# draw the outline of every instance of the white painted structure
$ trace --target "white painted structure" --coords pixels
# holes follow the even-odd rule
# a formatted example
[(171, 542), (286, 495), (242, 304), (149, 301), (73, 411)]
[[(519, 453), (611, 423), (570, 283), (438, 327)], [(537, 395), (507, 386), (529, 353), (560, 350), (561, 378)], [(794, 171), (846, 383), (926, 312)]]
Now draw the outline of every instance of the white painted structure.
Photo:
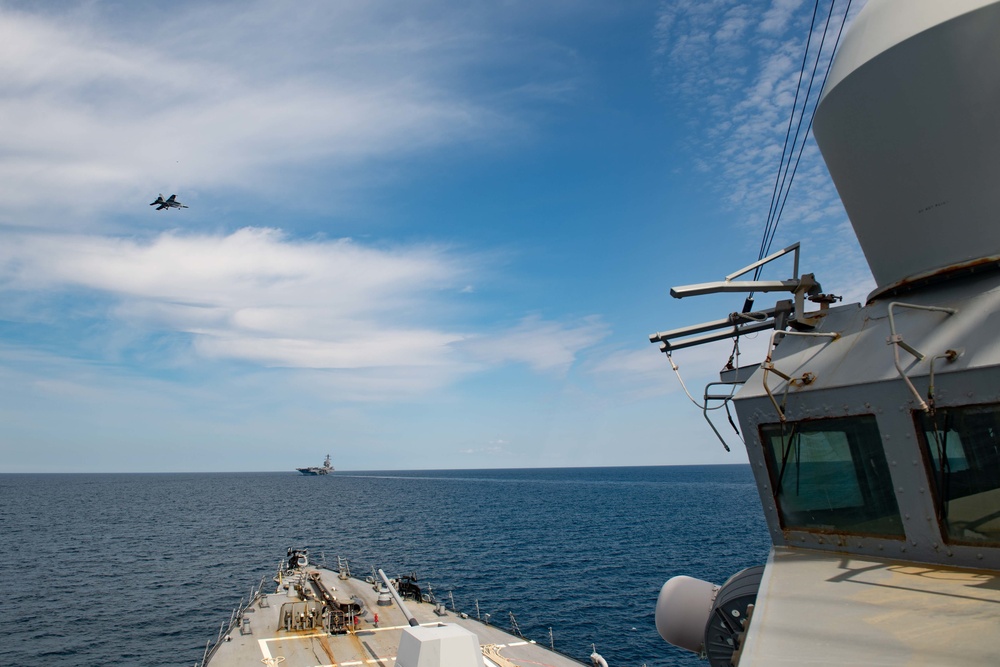
[(421, 626), (407, 628), (403, 630), (395, 663), (397, 667), (484, 667), (483, 656), (477, 635), (459, 626), (451, 624), (441, 624), (436, 626), (425, 627)]

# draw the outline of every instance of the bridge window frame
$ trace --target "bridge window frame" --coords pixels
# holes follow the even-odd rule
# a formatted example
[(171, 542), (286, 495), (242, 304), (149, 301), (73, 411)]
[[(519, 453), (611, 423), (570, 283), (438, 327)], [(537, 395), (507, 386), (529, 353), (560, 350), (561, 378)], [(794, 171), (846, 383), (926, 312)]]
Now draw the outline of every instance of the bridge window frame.
[(925, 466), (935, 502), (935, 508), (943, 539), (950, 544), (985, 546), (1000, 546), (1000, 402), (939, 407), (929, 412), (917, 411), (913, 413), (915, 426), (925, 461)]
[(759, 424), (759, 435), (771, 482), (772, 494), (782, 529), (817, 533), (872, 536), (900, 540), (905, 539), (905, 532), (877, 421), (871, 414)]

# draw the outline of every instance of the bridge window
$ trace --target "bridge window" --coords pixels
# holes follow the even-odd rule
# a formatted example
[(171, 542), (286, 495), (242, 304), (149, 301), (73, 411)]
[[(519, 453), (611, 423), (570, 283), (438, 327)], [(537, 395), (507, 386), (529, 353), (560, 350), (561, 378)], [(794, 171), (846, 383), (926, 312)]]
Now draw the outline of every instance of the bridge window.
[(933, 414), (917, 413), (918, 430), (922, 436), (930, 462), (938, 509), (949, 542), (981, 544), (986, 543), (1000, 543), (1000, 405), (986, 405), (937, 409)]
[(782, 527), (821, 532), (903, 537), (904, 532), (875, 417), (870, 414), (851, 417), (762, 425), (760, 429)]

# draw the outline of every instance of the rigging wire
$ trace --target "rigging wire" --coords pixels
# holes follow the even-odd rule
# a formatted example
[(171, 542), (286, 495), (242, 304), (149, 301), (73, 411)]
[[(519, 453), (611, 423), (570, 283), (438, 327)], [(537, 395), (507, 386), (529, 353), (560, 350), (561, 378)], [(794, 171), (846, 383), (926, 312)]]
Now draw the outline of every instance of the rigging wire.
[[(769, 253), (778, 222), (782, 214), (810, 132), (814, 121), (816, 107), (814, 106), (813, 111), (806, 128), (805, 137), (800, 145), (797, 157), (788, 182), (788, 186), (785, 190), (783, 198), (765, 248), (765, 254)], [(838, 31), (837, 36), (830, 54), (823, 80), (819, 90), (823, 91), (830, 74), (833, 58), (835, 54), (845, 26), (847, 14), (850, 10), (851, 0), (848, 0), (843, 20)], [(827, 20), (827, 27), (831, 16), (834, 3), (831, 3), (831, 14)], [(826, 36), (826, 30), (821, 42), (820, 51)]]
[[(810, 116), (806, 132), (802, 136), (802, 142), (799, 141), (807, 105), (815, 82), (822, 52), (825, 45), (836, 0), (830, 2), (830, 8), (824, 26), (824, 30), (816, 54), (806, 91), (802, 113), (799, 114), (788, 162), (785, 163), (778, 198), (781, 202), (776, 201), (772, 203), (770, 232), (763, 239), (764, 246), (761, 252), (763, 253), (759, 259), (767, 255), (771, 246), (780, 218), (787, 197), (804, 148), (808, 140), (808, 132), (811, 127), (816, 105), (813, 106), (813, 112)], [(791, 158), (797, 144), (799, 148), (789, 181), (789, 170), (791, 166)], [(763, 267), (757, 267), (759, 272)]]
[[(758, 256), (758, 260), (762, 259), (765, 255), (766, 244), (770, 228), (771, 228), (775, 203), (778, 197), (778, 187), (782, 171), (785, 164), (786, 153), (790, 154), (788, 147), (791, 130), (798, 106), (798, 100), (802, 85), (802, 81), (806, 68), (815, 22), (821, 0), (816, 0), (814, 4), (813, 13), (802, 60), (791, 113), (789, 115), (788, 125), (778, 169), (776, 174), (764, 232), (760, 245)], [(755, 280), (759, 277), (760, 271), (759, 266), (754, 275)], [(808, 101), (804, 100), (803, 105), (803, 111)]]
[[(800, 111), (798, 102), (816, 26), (820, 0), (816, 0), (802, 61), (792, 110), (790, 114), (785, 140), (768, 211), (768, 215), (759, 250), (758, 260), (766, 256), (769, 252), (809, 135), (818, 103), (818, 99), (812, 103), (812, 110), (808, 111), (814, 85), (836, 6), (838, 0), (831, 0), (828, 13), (807, 86), (802, 106)], [(819, 88), (821, 94), (827, 82), (835, 55), (849, 15), (852, 0), (848, 0), (842, 16), (836, 39), (828, 57), (822, 82)], [(805, 132), (801, 132), (802, 124), (808, 112), (809, 117)], [(759, 279), (763, 266), (754, 270), (754, 280)], [(753, 292), (748, 295), (748, 303), (752, 303)], [(794, 123), (797, 127), (793, 136), (791, 130)]]

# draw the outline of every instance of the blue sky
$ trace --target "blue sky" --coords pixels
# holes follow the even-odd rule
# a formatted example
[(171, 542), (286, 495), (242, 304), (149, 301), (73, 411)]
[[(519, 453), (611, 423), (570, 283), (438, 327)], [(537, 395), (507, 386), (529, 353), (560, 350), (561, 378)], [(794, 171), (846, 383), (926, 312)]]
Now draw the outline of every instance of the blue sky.
[[(316, 464), (329, 452), (338, 470), (684, 464), (746, 461), (739, 447), (726, 455), (647, 335), (724, 315), (742, 305), (742, 295), (678, 301), (667, 294), (673, 285), (716, 280), (756, 259), (813, 5), (795, 0), (677, 0), (657, 2), (222, 2), (0, 2), (0, 326), (0, 471), (276, 471)], [(803, 270), (815, 272), (827, 290), (858, 301), (872, 288), (871, 277), (813, 143), (809, 143), (774, 245), (803, 241)], [(727, 361), (726, 345), (675, 354), (690, 387), (701, 387)], [(159, 194), (176, 194), (190, 209), (157, 212), (147, 205)]]

